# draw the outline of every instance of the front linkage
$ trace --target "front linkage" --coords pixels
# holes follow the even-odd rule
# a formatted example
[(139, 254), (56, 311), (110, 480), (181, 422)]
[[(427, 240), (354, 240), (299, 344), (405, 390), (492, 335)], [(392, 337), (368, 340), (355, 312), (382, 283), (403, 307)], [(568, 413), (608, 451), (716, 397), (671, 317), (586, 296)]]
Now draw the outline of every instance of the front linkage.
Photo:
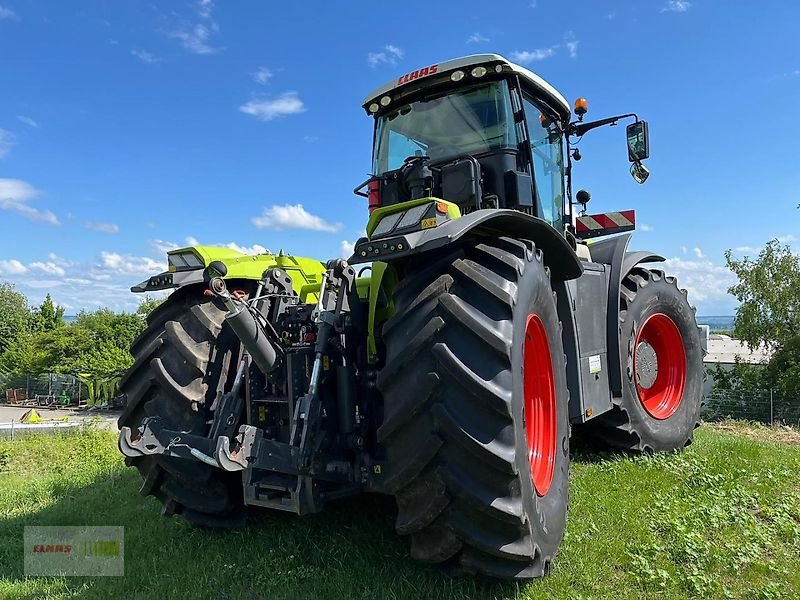
[(325, 501), (380, 488), (381, 464), (375, 458), (370, 423), (375, 417), (374, 375), (365, 362), (364, 336), (352, 314), (364, 308), (356, 293), (355, 271), (346, 261), (339, 259), (328, 261), (316, 305), (301, 304), (287, 272), (277, 267), (266, 270), (253, 298), (227, 289), (223, 264), (209, 264), (209, 283), (207, 293), (221, 299), (228, 310), (225, 320), (239, 339), (244, 350), (232, 385), (215, 406), (206, 437), (166, 428), (159, 417), (146, 417), (138, 428), (121, 427), (119, 449), (128, 457), (156, 455), (200, 462), (225, 471), (243, 473), (245, 503), (304, 514), (321, 510)]

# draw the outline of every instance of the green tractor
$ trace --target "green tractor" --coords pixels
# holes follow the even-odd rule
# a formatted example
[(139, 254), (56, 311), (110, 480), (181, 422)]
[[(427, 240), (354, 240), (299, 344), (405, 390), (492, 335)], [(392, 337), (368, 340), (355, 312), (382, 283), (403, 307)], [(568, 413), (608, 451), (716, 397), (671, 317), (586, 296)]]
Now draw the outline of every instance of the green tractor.
[(656, 265), (663, 257), (627, 248), (636, 217), (632, 210), (587, 216), (588, 192), (571, 190), (572, 166), (581, 156), (573, 141), (594, 128), (629, 118), (626, 134), (632, 176), (642, 184), (649, 173), (642, 163), (649, 155), (647, 124), (632, 114), (588, 122), (585, 99), (575, 102), (575, 120), (565, 99), (539, 76), (497, 55), (485, 54), (438, 63), (405, 75), (369, 95), (363, 109), (375, 120), (373, 176), (354, 192), (367, 198), (371, 216), (350, 260), (319, 261), (280, 254), (245, 255), (225, 248), (193, 247), (169, 252), (169, 270), (134, 286), (133, 291), (176, 290), (148, 318), (148, 328), (131, 347), (136, 362), (120, 383), (128, 404), (120, 419), (120, 449), (143, 476), (142, 494), (160, 498), (164, 515), (179, 515), (198, 528), (241, 527), (252, 506), (303, 514), (321, 511), (327, 502), (371, 491), (396, 498), (398, 534), (410, 537), (410, 556), (453, 573), (524, 579), (547, 575), (566, 527), (571, 425), (577, 426), (605, 446), (640, 452), (679, 450), (690, 443), (700, 415), (704, 345), (685, 291)]

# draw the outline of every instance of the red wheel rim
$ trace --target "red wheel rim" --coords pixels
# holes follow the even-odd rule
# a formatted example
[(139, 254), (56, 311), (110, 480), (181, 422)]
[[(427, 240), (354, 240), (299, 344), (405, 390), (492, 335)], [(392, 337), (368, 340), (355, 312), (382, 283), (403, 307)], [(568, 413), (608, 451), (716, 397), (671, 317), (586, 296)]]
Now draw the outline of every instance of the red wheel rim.
[[(667, 419), (675, 413), (682, 402), (687, 372), (685, 348), (681, 334), (675, 322), (665, 314), (658, 313), (650, 316), (643, 322), (636, 337), (633, 360), (635, 384), (638, 397), (646, 411), (653, 417), (660, 420)], [(639, 361), (639, 352), (654, 352), (657, 366), (657, 374), (653, 382), (641, 383), (644, 376), (640, 371), (642, 367)], [(652, 350), (646, 348), (643, 344), (649, 345)]]
[(557, 421), (556, 396), (551, 355), (547, 335), (541, 320), (537, 315), (531, 315), (527, 318), (523, 356), (523, 370), (525, 426), (528, 454), (533, 484), (537, 494), (543, 497), (549, 490), (554, 476), (557, 447)]

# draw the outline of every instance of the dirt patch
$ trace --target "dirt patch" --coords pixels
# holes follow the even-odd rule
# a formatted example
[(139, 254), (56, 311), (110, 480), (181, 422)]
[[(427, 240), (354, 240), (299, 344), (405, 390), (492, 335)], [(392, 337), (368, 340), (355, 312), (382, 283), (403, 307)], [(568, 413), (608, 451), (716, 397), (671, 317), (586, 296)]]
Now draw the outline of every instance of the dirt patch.
[(722, 431), (745, 436), (758, 441), (784, 443), (800, 446), (800, 430), (791, 427), (779, 425), (770, 426), (758, 424), (753, 424), (738, 422), (722, 422), (718, 423), (704, 423), (703, 426), (719, 431)]

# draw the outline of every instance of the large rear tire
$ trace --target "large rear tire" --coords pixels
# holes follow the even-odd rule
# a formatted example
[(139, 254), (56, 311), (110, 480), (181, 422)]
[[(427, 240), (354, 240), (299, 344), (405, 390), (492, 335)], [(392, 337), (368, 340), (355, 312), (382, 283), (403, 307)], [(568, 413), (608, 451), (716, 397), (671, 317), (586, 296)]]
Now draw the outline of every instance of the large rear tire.
[(453, 574), (474, 573), (495, 577), (525, 579), (547, 575), (562, 539), (566, 523), (569, 461), (568, 394), (560, 324), (547, 270), (534, 244), (507, 238), (469, 240), (433, 262), (427, 254), (409, 265), (394, 295), (396, 313), (382, 329), (388, 359), (377, 380), (384, 397), (385, 417), (377, 436), (387, 451), (386, 490), (395, 495), (398, 507), (396, 531), (411, 538), (411, 557), (440, 565)]
[[(239, 341), (224, 321), (226, 312), (220, 301), (203, 296), (202, 288), (195, 286), (174, 292), (148, 316), (146, 329), (133, 343), (131, 349), (135, 361), (120, 383), (121, 392), (127, 394), (127, 406), (118, 421), (120, 427), (127, 426), (135, 430), (146, 416), (158, 416), (167, 428), (203, 435), (207, 434), (212, 405), (232, 384), (239, 355)], [(241, 475), (222, 471), (198, 462), (160, 456), (145, 456), (126, 459), (127, 464), (136, 466), (144, 480), (140, 492), (144, 495), (155, 495), (163, 504), (162, 515), (181, 514), (192, 526), (221, 529), (241, 526), (245, 519)]]
[(621, 290), (620, 332), (623, 348), (627, 349), (623, 372), (623, 397), (614, 401), (614, 408), (586, 424), (588, 433), (610, 447), (636, 451), (675, 451), (691, 444), (694, 430), (699, 424), (704, 377), (702, 344), (694, 310), (688, 302), (685, 290), (679, 290), (675, 277), (668, 277), (661, 271), (636, 268), (623, 279)]

